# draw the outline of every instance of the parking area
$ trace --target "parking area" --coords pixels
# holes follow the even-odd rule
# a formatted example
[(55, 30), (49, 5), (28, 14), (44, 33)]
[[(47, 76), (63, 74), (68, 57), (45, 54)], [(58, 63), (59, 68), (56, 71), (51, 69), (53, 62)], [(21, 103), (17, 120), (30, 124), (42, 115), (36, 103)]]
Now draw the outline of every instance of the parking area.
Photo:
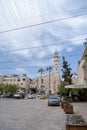
[[(47, 104), (47, 99), (42, 100), (37, 98), (35, 99), (0, 99), (0, 130), (65, 130), (66, 119), (66, 115), (63, 110), (60, 106), (55, 107), (49, 106)], [(87, 122), (87, 103), (74, 103), (74, 111), (84, 115), (84, 117), (86, 120)]]

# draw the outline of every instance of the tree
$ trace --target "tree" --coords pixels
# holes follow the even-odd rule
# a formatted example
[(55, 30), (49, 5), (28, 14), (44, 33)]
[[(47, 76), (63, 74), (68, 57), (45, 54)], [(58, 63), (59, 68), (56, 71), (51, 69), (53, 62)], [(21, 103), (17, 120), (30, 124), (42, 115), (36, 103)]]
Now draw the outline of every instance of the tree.
[(18, 89), (16, 85), (13, 85), (9, 84), (11, 85), (6, 85), (5, 87), (5, 91), (9, 93), (15, 93), (17, 90)]
[(68, 63), (65, 59), (65, 57), (63, 57), (63, 64), (62, 68), (63, 66), (62, 73), (62, 77), (64, 82), (68, 85), (72, 84), (72, 76), (73, 74), (71, 72), (72, 69), (70, 68), (70, 64), (68, 64)]
[(63, 96), (66, 95), (67, 91), (64, 86), (66, 85), (66, 83), (62, 81), (61, 80), (61, 85), (60, 90), (59, 90), (61, 95)]
[(25, 94), (26, 91), (26, 88), (21, 88), (21, 92), (22, 90)]
[(0, 85), (0, 91), (1, 93), (4, 92), (4, 87), (1, 83)]
[(37, 71), (41, 73), (41, 88), (42, 86), (42, 74), (44, 71), (42, 68)]
[(50, 83), (50, 73), (52, 69), (52, 67), (50, 66), (46, 68), (46, 71), (49, 71), (49, 94), (51, 94), (51, 90)]

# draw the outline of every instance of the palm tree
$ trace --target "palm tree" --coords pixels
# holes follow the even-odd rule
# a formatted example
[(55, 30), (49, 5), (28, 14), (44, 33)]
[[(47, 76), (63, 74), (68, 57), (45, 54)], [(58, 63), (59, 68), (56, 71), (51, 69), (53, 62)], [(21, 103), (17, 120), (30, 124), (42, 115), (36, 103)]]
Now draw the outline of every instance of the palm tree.
[(44, 71), (42, 68), (37, 71), (41, 73), (41, 88), (42, 86), (42, 74)]
[(50, 66), (46, 68), (46, 71), (49, 71), (49, 94), (51, 94), (51, 90), (50, 83), (50, 73), (52, 69), (52, 67)]

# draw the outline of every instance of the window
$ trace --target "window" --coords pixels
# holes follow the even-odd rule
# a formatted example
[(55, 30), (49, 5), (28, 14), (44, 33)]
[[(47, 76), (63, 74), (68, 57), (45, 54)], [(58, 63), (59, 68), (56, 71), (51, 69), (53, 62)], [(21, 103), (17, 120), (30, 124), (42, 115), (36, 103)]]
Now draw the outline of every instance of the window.
[(6, 81), (6, 79), (3, 79), (3, 81)]
[(14, 83), (16, 80), (17, 79), (14, 79)]
[(24, 77), (22, 80), (25, 81)]
[(20, 84), (23, 85), (23, 83)]
[(16, 80), (19, 81), (20, 81), (20, 79)]
[(12, 79), (9, 80), (12, 81)]

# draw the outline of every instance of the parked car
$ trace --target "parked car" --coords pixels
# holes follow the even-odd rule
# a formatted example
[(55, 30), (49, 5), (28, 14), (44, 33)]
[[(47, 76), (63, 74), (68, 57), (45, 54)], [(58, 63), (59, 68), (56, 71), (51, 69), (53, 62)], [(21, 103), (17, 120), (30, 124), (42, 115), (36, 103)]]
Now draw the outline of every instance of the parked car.
[(36, 96), (38, 97), (42, 96), (42, 93), (40, 93)]
[(36, 97), (36, 95), (34, 94), (28, 94), (27, 97), (29, 99), (35, 99)]
[(43, 94), (44, 95), (39, 96), (40, 99), (46, 99), (47, 97), (47, 96)]
[(7, 98), (8, 97), (8, 93), (2, 93), (0, 96), (2, 98)]
[(54, 106), (52, 105), (56, 106), (60, 106), (60, 100), (57, 96), (53, 95), (52, 95), (48, 97), (48, 106), (52, 106), (50, 105)]
[(13, 98), (13, 93), (6, 93), (5, 96), (5, 98)]
[(7, 95), (8, 98), (13, 98), (13, 93), (8, 93), (8, 97)]
[(5, 94), (3, 92), (1, 95), (0, 93), (0, 98), (4, 98)]
[(16, 92), (13, 96), (14, 98), (23, 99), (25, 97), (24, 93), (22, 93)]
[(61, 101), (62, 100), (61, 95), (57, 95), (58, 99)]

